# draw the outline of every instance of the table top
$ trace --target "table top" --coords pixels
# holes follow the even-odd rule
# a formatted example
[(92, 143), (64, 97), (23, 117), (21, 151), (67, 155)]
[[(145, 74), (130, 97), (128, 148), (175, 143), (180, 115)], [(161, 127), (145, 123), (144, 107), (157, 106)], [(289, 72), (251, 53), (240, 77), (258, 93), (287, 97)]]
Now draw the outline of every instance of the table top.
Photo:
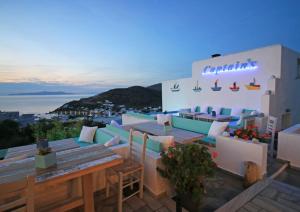
[(89, 146), (71, 149), (59, 152), (56, 153), (57, 157), (57, 163), (55, 166), (44, 169), (35, 169), (35, 158), (33, 157), (12, 161), (5, 162), (0, 164), (0, 182), (2, 183), (13, 182), (29, 175), (33, 175), (36, 176), (36, 183), (39, 183), (65, 176), (75, 174), (79, 174), (84, 171), (84, 175), (90, 173), (122, 163), (123, 159), (118, 155), (112, 152), (111, 150), (104, 146), (99, 144)]
[(279, 132), (280, 133), (284, 133), (293, 135), (300, 136), (300, 124), (295, 124), (297, 125), (294, 125), (284, 130)]
[(164, 126), (160, 125), (155, 122), (147, 122), (145, 123), (141, 123), (132, 125), (132, 127), (136, 130), (137, 130), (148, 133), (149, 134), (160, 136), (164, 136), (168, 135), (170, 136), (174, 136), (175, 142), (181, 144), (187, 144), (200, 139), (201, 138), (205, 136), (202, 134), (197, 133), (173, 127), (173, 128), (168, 131), (166, 131), (164, 130)]
[[(36, 144), (32, 144), (30, 145), (21, 146), (17, 147), (9, 148), (5, 157), (5, 159), (7, 159), (15, 157), (24, 156), (24, 158), (34, 156), (36, 152)], [(69, 138), (71, 139), (66, 139), (55, 141), (53, 141), (49, 142), (49, 145), (53, 151), (57, 152), (66, 150), (80, 147), (75, 141), (74, 143), (74, 138)]]
[(231, 116), (225, 115), (219, 115), (213, 116), (209, 114), (199, 114), (201, 115), (196, 115), (196, 118), (199, 119), (203, 119), (213, 121), (229, 121), (231, 118)]
[(204, 114), (201, 112), (179, 112), (180, 115), (192, 116)]

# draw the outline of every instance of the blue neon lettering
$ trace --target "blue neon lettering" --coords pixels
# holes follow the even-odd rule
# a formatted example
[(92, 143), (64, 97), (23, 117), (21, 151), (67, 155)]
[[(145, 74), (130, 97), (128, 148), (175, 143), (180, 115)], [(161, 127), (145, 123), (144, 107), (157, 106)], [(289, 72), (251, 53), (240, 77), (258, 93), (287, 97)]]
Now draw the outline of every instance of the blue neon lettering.
[(257, 61), (255, 61), (249, 58), (247, 61), (243, 62), (238, 61), (235, 63), (230, 64), (226, 64), (222, 66), (215, 66), (217, 67), (211, 66), (205, 66), (205, 67), (202, 72), (203, 75), (214, 74), (216, 74), (230, 72), (247, 71), (257, 69)]
[(248, 63), (242, 63), (240, 67), (240, 69), (246, 69), (248, 65)]

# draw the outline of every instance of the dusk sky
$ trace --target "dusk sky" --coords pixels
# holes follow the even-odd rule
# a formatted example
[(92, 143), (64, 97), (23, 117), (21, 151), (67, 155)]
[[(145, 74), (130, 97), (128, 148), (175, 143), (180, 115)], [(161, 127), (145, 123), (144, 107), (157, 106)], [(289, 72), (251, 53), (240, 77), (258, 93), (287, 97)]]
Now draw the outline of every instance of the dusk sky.
[(138, 0), (134, 1), (66, 0), (39, 0), (35, 1), (23, 0), (0, 0), (0, 94), (23, 91), (36, 90), (60, 90), (82, 92), (94, 92), (109, 88), (137, 85), (149, 85), (166, 80), (191, 76), (192, 61), (208, 58), (213, 53), (227, 54), (274, 44), (282, 44), (300, 52), (300, 0), (258, 0), (244, 1), (238, 0), (218, 1), (206, 0), (186, 1)]

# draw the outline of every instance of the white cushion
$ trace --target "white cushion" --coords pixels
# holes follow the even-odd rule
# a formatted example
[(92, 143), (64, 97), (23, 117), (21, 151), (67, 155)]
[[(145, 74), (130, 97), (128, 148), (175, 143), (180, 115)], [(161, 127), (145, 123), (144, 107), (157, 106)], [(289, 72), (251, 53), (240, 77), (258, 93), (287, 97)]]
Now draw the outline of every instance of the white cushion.
[(120, 136), (116, 136), (112, 138), (103, 145), (107, 147), (108, 147), (112, 146), (117, 145), (120, 143)]
[(171, 146), (174, 146), (175, 142), (174, 140), (174, 136), (154, 136), (148, 135), (149, 139), (150, 139), (160, 142), (162, 145), (162, 147), (164, 151), (169, 150), (167, 149)]
[(93, 143), (95, 133), (98, 128), (97, 126), (95, 127), (93, 127), (83, 126), (79, 137), (79, 141), (91, 143)]
[(259, 113), (255, 110), (251, 112), (250, 115), (257, 115)]
[(157, 124), (162, 125), (164, 125), (165, 122), (169, 122), (171, 124), (172, 119), (172, 115), (170, 114), (157, 114)]
[(123, 127), (118, 123), (114, 120), (111, 120), (110, 125), (111, 125), (118, 128), (123, 129)]
[(230, 122), (222, 122), (214, 121), (211, 126), (208, 133), (208, 136), (215, 137), (219, 135), (223, 135), (222, 134), (225, 130), (227, 127), (229, 123)]
[(240, 116), (242, 113), (243, 109), (239, 108), (232, 108), (231, 115), (234, 116)]

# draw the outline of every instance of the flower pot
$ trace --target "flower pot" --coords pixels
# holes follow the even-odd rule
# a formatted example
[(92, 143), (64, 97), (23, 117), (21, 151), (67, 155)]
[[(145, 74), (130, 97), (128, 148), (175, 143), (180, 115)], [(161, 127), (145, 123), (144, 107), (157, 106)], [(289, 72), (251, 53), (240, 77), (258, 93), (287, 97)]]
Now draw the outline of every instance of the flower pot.
[(182, 211), (182, 207), (189, 211), (199, 211), (200, 209), (200, 201), (197, 201), (193, 200), (192, 194), (186, 193), (188, 194), (176, 194), (178, 195), (173, 198), (175, 200), (176, 204), (176, 212), (180, 212)]
[(35, 167), (38, 168), (47, 168), (52, 166), (56, 164), (56, 153), (54, 152), (50, 152), (52, 153), (49, 153), (45, 155), (35, 155)]

